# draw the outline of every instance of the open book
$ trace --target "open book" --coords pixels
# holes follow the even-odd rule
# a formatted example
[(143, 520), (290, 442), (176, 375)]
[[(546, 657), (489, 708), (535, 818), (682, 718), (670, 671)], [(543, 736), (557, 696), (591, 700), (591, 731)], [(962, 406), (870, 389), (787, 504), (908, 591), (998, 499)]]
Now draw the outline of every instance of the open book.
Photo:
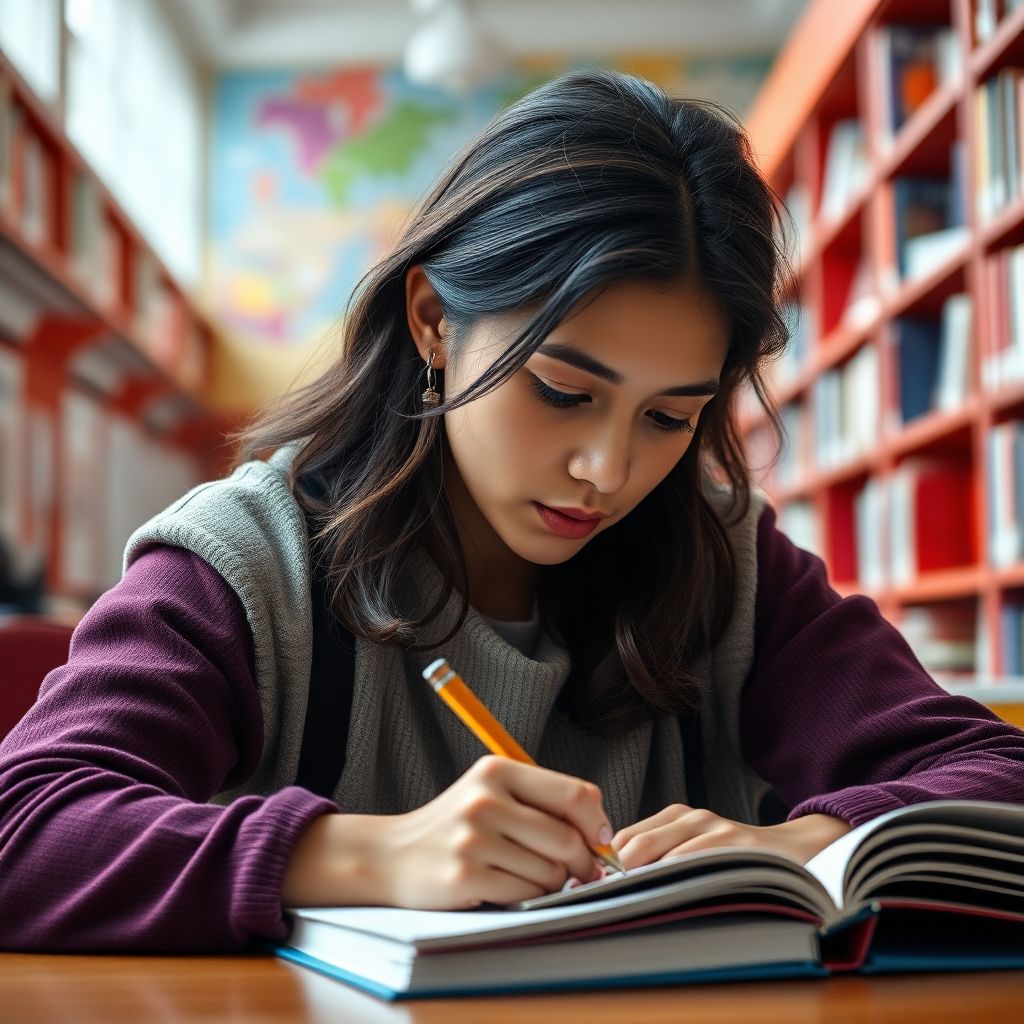
[(1024, 968), (1024, 806), (976, 801), (937, 801), (894, 810), (851, 830), (804, 865), (783, 854), (765, 850), (729, 848), (678, 856), (509, 907), (456, 912), (415, 911), (384, 907), (292, 909), (293, 930), (287, 943), (273, 947), (278, 955), (346, 981), (385, 998), (669, 983), (744, 978), (822, 976), (835, 972)]

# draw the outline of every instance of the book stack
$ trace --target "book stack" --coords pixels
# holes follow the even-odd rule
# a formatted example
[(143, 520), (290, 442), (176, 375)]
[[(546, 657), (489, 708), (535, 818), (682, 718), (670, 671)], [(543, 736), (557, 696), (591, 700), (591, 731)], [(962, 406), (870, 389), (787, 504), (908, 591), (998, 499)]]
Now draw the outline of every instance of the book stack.
[(1024, 559), (1024, 421), (1012, 420), (994, 425), (986, 435), (988, 532), (990, 564), (998, 568), (1010, 566)]
[(804, 865), (784, 854), (765, 849), (720, 848), (674, 857), (506, 908), (486, 907), (472, 911), (420, 911), (386, 907), (290, 908), (291, 932), (286, 942), (270, 947), (281, 957), (388, 999), (431, 996), (669, 984), (782, 977), (821, 977), (840, 972), (880, 973), (1024, 967), (1024, 806), (965, 800), (922, 803), (893, 810), (851, 830)]
[(877, 349), (870, 344), (864, 346), (842, 366), (824, 373), (814, 384), (812, 390), (812, 410), (814, 422), (815, 458), (819, 468), (826, 470), (840, 466), (871, 450), (878, 441), (879, 398)]

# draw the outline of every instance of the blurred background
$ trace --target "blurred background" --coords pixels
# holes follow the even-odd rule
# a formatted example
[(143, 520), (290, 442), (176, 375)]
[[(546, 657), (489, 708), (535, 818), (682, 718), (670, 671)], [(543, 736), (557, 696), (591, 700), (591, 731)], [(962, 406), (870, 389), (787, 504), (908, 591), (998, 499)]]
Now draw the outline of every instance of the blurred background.
[(132, 529), (197, 483), (223, 473), (230, 455), (223, 436), (267, 400), (309, 377), (339, 344), (341, 315), (357, 280), (397, 236), (408, 213), (450, 157), (500, 109), (555, 75), (594, 62), (645, 76), (674, 94), (716, 99), (746, 121), (759, 164), (790, 212), (798, 287), (784, 296), (793, 345), (769, 376), (787, 435), (779, 453), (765, 412), (746, 397), (737, 411), (757, 482), (769, 493), (791, 538), (822, 556), (837, 590), (869, 593), (939, 677), (1024, 720), (1024, 238), (1024, 135), (1019, 128), (1024, 76), (1024, 4), (1019, 0), (389, 0), (0, 0), (0, 621), (33, 616), (72, 625), (120, 577), (123, 546)]

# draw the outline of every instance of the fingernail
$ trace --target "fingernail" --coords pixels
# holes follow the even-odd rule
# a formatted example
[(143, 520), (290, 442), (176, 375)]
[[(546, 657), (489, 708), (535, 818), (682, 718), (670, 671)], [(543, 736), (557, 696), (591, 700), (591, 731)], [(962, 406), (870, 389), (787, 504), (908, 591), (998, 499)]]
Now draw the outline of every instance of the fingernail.
[(607, 844), (611, 841), (613, 834), (612, 830), (609, 824), (605, 823), (600, 829), (598, 833), (598, 841), (602, 844)]

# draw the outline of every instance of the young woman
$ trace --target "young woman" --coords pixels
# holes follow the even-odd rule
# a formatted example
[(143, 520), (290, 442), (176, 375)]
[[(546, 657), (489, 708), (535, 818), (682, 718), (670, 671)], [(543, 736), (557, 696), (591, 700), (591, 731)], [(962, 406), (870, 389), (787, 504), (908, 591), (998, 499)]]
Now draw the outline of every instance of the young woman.
[[(0, 944), (17, 949), (225, 950), (286, 933), (283, 905), (368, 903), (455, 909), (528, 898), (598, 872), (589, 846), (611, 837), (628, 867), (715, 845), (769, 845), (804, 860), (852, 826), (900, 805), (943, 797), (1024, 801), (1024, 735), (976, 703), (940, 690), (869, 600), (830, 591), (821, 562), (785, 540), (763, 500), (750, 490), (732, 411), (741, 386), (763, 395), (760, 370), (786, 343), (778, 302), (784, 275), (773, 196), (753, 165), (742, 129), (709, 104), (672, 99), (637, 77), (593, 70), (556, 79), (496, 117), (456, 159), (415, 212), (393, 251), (363, 279), (348, 313), (338, 361), (319, 381), (284, 401), (251, 430), (233, 476), (197, 488), (132, 536), (123, 577), (77, 627), (68, 664), (48, 675), (36, 705), (0, 747)], [(542, 768), (491, 758), (422, 681), (422, 668), (444, 655)], [(296, 783), (309, 765), (336, 765), (322, 796)], [(772, 789), (788, 810), (779, 821), (764, 816)], [(311, 693), (326, 694), (329, 713), (306, 709)], [(340, 688), (347, 657), (352, 692)]]

